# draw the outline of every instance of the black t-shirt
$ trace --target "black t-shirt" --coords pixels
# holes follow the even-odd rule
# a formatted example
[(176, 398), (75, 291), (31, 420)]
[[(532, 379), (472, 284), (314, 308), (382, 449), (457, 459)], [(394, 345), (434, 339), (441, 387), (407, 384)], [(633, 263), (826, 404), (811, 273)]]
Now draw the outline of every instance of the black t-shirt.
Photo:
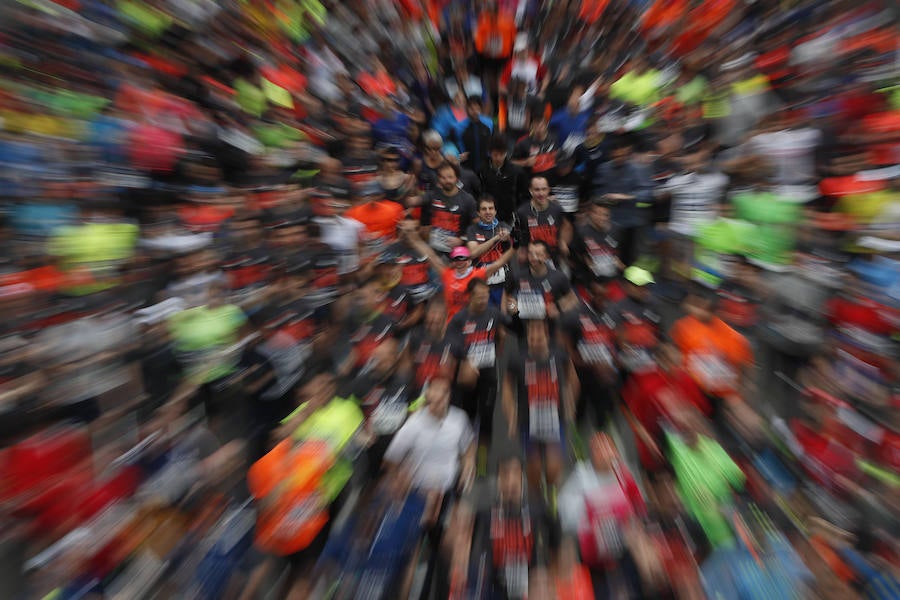
[(403, 242), (396, 242), (387, 249), (386, 253), (396, 256), (396, 260), (402, 267), (402, 276), (401, 283), (406, 289), (412, 303), (420, 303), (430, 298), (434, 291), (434, 287), (430, 282), (429, 271), (430, 267), (428, 258)]
[(412, 304), (412, 298), (407, 287), (401, 283), (391, 288), (387, 293), (384, 305), (384, 313), (397, 324), (408, 315), (410, 305)]
[(392, 435), (398, 430), (405, 420), (407, 415), (412, 389), (409, 381), (402, 377), (394, 375), (383, 378), (370, 371), (359, 375), (350, 382), (348, 392), (358, 400), (369, 425), (374, 433), (378, 435)]
[(598, 313), (584, 303), (580, 303), (578, 307), (563, 314), (560, 319), (563, 332), (570, 341), (579, 363), (585, 365), (595, 365), (607, 368), (614, 368), (616, 352), (615, 323), (607, 313)]
[(588, 222), (583, 224), (577, 228), (570, 250), (575, 260), (577, 277), (585, 282), (597, 280), (606, 281), (617, 276), (619, 271), (616, 263), (619, 254), (618, 243), (615, 239), (612, 227), (604, 231), (598, 229)]
[(583, 186), (583, 176), (579, 173), (573, 170), (565, 174), (560, 174), (558, 167), (549, 174), (549, 184), (554, 201), (559, 205), (564, 213), (575, 213), (578, 211), (581, 199), (581, 194)]
[[(534, 494), (529, 499), (512, 502), (495, 499), (491, 505), (476, 510), (475, 514), (472, 556), (474, 565), (484, 565), (484, 580), (493, 582), (499, 598), (524, 598), (529, 570), (549, 565), (550, 559), (559, 546), (561, 535), (559, 521), (554, 518), (543, 500)], [(479, 573), (474, 573), (470, 580), (477, 581)]]
[(564, 217), (562, 209), (559, 204), (551, 201), (545, 210), (536, 210), (530, 201), (519, 207), (516, 212), (520, 234), (520, 245), (526, 245), (532, 241), (544, 241), (553, 253), (557, 250), (560, 230)]
[[(507, 224), (499, 221), (495, 224), (490, 226), (486, 226), (480, 221), (468, 227), (465, 236), (466, 242), (474, 242), (481, 244), (493, 238), (500, 230), (505, 229), (511, 232), (511, 227)], [(500, 259), (505, 251), (511, 247), (511, 239), (504, 242), (497, 242), (487, 251), (474, 261), (477, 266), (486, 266)], [(488, 283), (491, 285), (498, 285), (506, 282), (508, 267), (499, 270), (489, 278)]]
[(512, 275), (507, 286), (507, 291), (516, 298), (520, 319), (525, 320), (546, 319), (546, 307), (552, 303), (557, 303), (571, 291), (571, 285), (567, 277), (561, 272), (550, 267), (543, 276), (535, 276), (527, 266), (515, 265), (512, 270)]
[(382, 340), (393, 335), (396, 329), (395, 321), (385, 314), (380, 312), (365, 319), (359, 320), (351, 320), (349, 328), (350, 333), (349, 340), (357, 353), (355, 367), (360, 368), (364, 367), (371, 357), (372, 353)]
[(447, 337), (450, 342), (453, 355), (459, 360), (470, 359), (475, 366), (481, 369), (490, 369), (496, 365), (497, 343), (497, 335), (501, 325), (509, 325), (509, 318), (494, 306), (490, 306), (480, 315), (473, 315), (468, 307), (464, 308), (451, 319), (447, 329)]
[(540, 441), (550, 442), (559, 441), (562, 410), (563, 392), (567, 372), (568, 356), (562, 349), (552, 348), (545, 357), (534, 357), (527, 352), (511, 358), (507, 367), (509, 375), (517, 384), (517, 396), (519, 427), (529, 432), (530, 438)]
[(451, 352), (450, 343), (445, 337), (437, 338), (430, 335), (424, 326), (419, 326), (412, 330), (409, 339), (409, 345), (413, 363), (414, 375), (414, 387), (417, 393), (421, 391), (424, 385), (436, 376), (447, 362)]
[(552, 133), (548, 133), (546, 138), (540, 142), (529, 135), (517, 141), (512, 156), (515, 160), (525, 159), (535, 156), (535, 161), (534, 165), (530, 170), (531, 175), (545, 174), (555, 167), (555, 163), (556, 153), (559, 147), (556, 137)]
[(451, 196), (447, 196), (441, 189), (436, 188), (426, 194), (422, 209), (421, 224), (431, 227), (430, 245), (438, 251), (445, 252), (452, 250), (444, 239), (449, 236), (462, 238), (478, 212), (474, 198), (465, 191), (460, 191)]

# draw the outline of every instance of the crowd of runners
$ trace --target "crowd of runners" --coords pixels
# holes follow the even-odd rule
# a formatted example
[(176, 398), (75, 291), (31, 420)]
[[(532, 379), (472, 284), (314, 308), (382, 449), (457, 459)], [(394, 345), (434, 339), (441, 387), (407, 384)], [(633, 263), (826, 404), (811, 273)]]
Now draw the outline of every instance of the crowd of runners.
[(882, 0), (554, 0), (234, 0), (9, 0), (0, 11), (0, 598), (427, 599), (737, 598), (899, 598), (900, 377), (900, 101), (896, 5)]

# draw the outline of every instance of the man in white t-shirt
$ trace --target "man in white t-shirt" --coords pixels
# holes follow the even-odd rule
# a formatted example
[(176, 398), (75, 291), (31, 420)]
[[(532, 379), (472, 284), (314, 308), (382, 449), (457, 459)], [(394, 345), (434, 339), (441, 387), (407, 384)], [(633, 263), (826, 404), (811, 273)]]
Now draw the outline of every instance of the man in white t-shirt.
[(680, 275), (685, 276), (693, 258), (694, 237), (700, 227), (714, 221), (719, 216), (719, 205), (723, 201), (729, 182), (729, 177), (711, 166), (710, 158), (707, 152), (698, 152), (685, 158), (685, 172), (672, 177), (660, 188), (661, 192), (670, 194), (671, 200), (671, 208), (668, 228), (674, 235), (672, 242), (672, 260), (676, 270)]
[(685, 158), (685, 172), (671, 177), (660, 190), (671, 195), (671, 211), (669, 225), (671, 231), (682, 236), (693, 237), (699, 227), (712, 222), (717, 218), (720, 204), (723, 200), (729, 181), (729, 177), (711, 166), (707, 152), (698, 152)]
[(449, 381), (442, 378), (431, 379), (425, 393), (426, 407), (413, 414), (398, 431), (385, 452), (384, 461), (393, 466), (403, 465), (410, 470), (413, 487), (426, 494), (444, 495), (451, 491), (457, 481), (467, 485), (474, 473), (475, 436), (465, 412), (459, 408), (449, 405), (451, 391)]

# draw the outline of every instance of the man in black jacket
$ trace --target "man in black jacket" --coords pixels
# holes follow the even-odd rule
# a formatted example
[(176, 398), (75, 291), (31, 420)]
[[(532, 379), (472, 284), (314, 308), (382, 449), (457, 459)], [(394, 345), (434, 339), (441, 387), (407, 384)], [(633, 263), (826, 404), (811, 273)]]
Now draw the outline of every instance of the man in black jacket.
[(487, 165), (483, 167), (479, 173), (482, 184), (483, 193), (494, 198), (498, 219), (505, 222), (509, 223), (513, 216), (517, 207), (524, 201), (527, 194), (527, 184), (522, 168), (508, 161), (508, 143), (502, 135), (493, 137), (490, 143), (490, 158)]
[(467, 101), (467, 109), (468, 119), (460, 124), (460, 128), (457, 132), (457, 144), (462, 152), (462, 165), (477, 173), (483, 167), (488, 163), (488, 151), (492, 134), (492, 122), (482, 114), (483, 107), (481, 98), (471, 96)]

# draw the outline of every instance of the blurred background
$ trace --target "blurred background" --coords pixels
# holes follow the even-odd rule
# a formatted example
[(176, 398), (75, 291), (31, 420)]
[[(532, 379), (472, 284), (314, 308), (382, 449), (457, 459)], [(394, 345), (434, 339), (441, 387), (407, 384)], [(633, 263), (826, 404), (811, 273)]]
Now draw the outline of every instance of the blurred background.
[(712, 0), (5, 0), (0, 9), (0, 598), (898, 598), (900, 238), (900, 58), (897, 3), (886, 0)]

